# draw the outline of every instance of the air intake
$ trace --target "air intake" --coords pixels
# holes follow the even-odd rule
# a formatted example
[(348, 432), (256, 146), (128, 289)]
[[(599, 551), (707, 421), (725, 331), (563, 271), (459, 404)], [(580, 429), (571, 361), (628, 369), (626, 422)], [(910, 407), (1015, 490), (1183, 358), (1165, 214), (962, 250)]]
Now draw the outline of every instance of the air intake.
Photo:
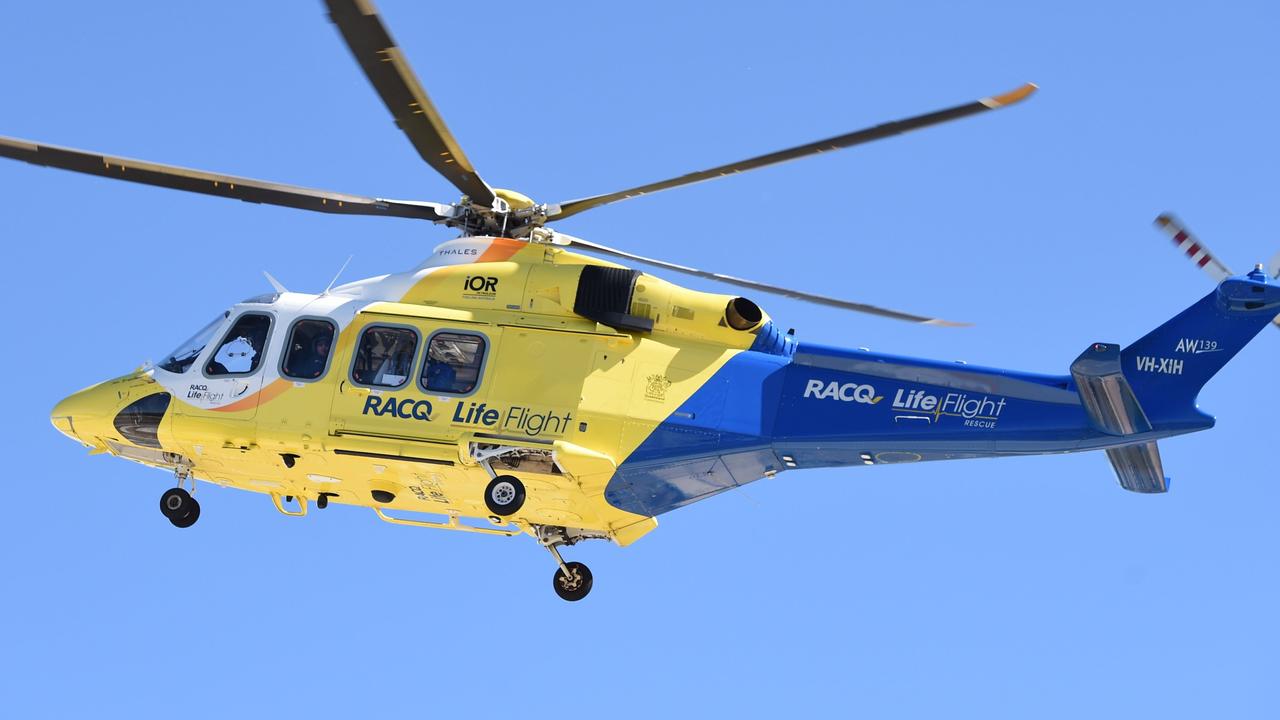
[(588, 265), (582, 268), (574, 304), (574, 312), (584, 317), (617, 329), (647, 332), (653, 331), (653, 320), (629, 314), (636, 281), (642, 273), (636, 270)]

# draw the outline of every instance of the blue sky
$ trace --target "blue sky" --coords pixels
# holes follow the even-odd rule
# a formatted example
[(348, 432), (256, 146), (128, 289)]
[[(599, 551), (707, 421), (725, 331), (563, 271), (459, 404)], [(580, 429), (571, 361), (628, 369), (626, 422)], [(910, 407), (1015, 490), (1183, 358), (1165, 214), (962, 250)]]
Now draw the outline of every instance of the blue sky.
[[(593, 566), (597, 586), (588, 600), (569, 606), (550, 592), (551, 561), (535, 543), (391, 527), (345, 506), (301, 521), (276, 514), (266, 497), (205, 486), (202, 521), (188, 532), (172, 529), (155, 508), (168, 477), (126, 462), (87, 456), (48, 425), (48, 409), (67, 393), (159, 357), (232, 301), (267, 290), (263, 268), (296, 289), (319, 291), (351, 252), (348, 279), (412, 267), (450, 232), (412, 221), (327, 216), (147, 188), (1, 161), (4, 247), (15, 326), (0, 362), (6, 382), (8, 479), (0, 520), (0, 712), (9, 717), (185, 714), (190, 717), (472, 713), (771, 716), (823, 712), (874, 717), (1276, 717), (1277, 607), (1276, 363), (1280, 333), (1267, 329), (1200, 396), (1218, 428), (1162, 444), (1173, 492), (1148, 498), (1120, 491), (1102, 454), (789, 473), (662, 517), (659, 530), (629, 549), (587, 543), (568, 552)], [(1158, 211), (1175, 210), (1237, 272), (1280, 251), (1275, 225), (1277, 10), (1269, 3), (820, 3), (492, 3), (471, 8), (380, 0), (384, 16), (467, 153), (488, 181), (551, 201), (610, 191), (1038, 82), (1043, 89), (1024, 105), (881, 143), (623, 203), (564, 222), (564, 232), (673, 261), (976, 324), (965, 330), (926, 329), (763, 297), (765, 309), (805, 340), (1058, 373), (1091, 341), (1130, 342), (1205, 294), (1209, 283), (1150, 226)], [(346, 192), (449, 201), (456, 193), (415, 157), (315, 1), (265, 3), (2, 3), (0, 65), (5, 75), (0, 134)]]

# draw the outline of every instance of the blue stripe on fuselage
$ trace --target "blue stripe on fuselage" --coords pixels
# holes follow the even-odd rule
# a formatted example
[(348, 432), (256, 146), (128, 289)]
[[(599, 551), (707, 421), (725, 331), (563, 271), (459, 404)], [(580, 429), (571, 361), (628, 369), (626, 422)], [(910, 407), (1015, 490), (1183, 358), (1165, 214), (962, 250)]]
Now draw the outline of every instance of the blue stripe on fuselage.
[[(790, 467), (824, 467), (1086, 450), (1115, 444), (1116, 439), (1091, 427), (1070, 376), (1051, 376), (885, 355), (825, 346), (800, 345), (792, 358), (750, 351), (737, 354), (656, 429), (621, 465), (606, 487), (605, 498), (615, 507), (641, 515), (656, 515)], [(1125, 438), (1133, 442), (1177, 433), (1165, 431)]]
[(756, 480), (767, 472), (782, 469), (770, 446), (789, 358), (747, 350), (733, 357), (644, 440), (621, 465), (605, 489), (605, 499), (615, 507), (641, 515), (657, 515), (714, 493)]

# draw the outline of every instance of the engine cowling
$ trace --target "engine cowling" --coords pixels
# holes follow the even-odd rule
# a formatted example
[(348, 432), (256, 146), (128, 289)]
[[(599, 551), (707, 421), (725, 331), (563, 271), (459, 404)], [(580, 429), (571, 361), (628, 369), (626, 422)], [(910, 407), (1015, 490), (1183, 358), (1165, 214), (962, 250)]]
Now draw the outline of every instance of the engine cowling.
[(579, 277), (574, 306), (575, 313), (609, 326), (625, 330), (682, 336), (735, 345), (750, 344), (752, 334), (766, 322), (767, 316), (756, 303), (742, 297), (691, 290), (637, 270), (615, 267), (583, 266)]

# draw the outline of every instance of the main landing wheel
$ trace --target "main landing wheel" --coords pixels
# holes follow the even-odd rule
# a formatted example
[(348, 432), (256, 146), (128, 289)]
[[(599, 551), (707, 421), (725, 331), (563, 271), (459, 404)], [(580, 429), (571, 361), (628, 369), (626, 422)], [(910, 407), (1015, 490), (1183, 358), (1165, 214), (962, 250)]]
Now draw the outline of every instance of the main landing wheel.
[(198, 502), (184, 488), (172, 488), (163, 493), (160, 502), (161, 513), (175, 526), (181, 528), (191, 527), (199, 517), (200, 509)]
[(564, 600), (572, 602), (580, 600), (588, 595), (592, 587), (593, 580), (591, 572), (585, 564), (576, 561), (564, 564), (570, 575), (566, 575), (564, 569), (557, 568), (553, 580), (553, 586), (557, 595)]
[(522, 506), (526, 496), (525, 488), (519, 479), (510, 475), (499, 475), (489, 482), (484, 494), (484, 499), (487, 507), (495, 515), (506, 517), (515, 514)]

